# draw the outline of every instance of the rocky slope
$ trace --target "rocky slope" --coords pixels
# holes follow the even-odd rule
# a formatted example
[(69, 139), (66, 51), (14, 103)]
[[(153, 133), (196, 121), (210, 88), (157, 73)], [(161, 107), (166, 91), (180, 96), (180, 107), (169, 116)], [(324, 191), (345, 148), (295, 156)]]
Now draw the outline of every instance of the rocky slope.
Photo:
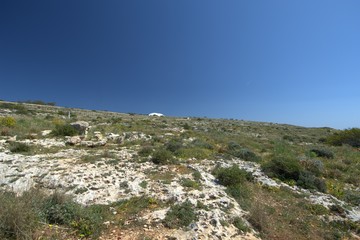
[[(151, 162), (151, 154), (142, 158), (140, 153), (141, 149), (155, 138), (165, 139), (180, 135), (187, 131), (187, 126), (164, 126), (158, 135), (152, 135), (139, 131), (125, 131), (111, 132), (106, 129), (109, 123), (93, 120), (99, 118), (99, 113), (95, 113), (89, 117), (89, 111), (77, 110), (77, 115), (90, 122), (79, 136), (69, 137), (55, 137), (48, 133), (53, 129), (44, 129), (30, 137), (2, 136), (0, 142), (0, 185), (2, 190), (12, 191), (20, 194), (32, 188), (41, 188), (47, 192), (62, 191), (74, 197), (75, 201), (84, 205), (101, 204), (110, 204), (118, 201), (135, 197), (147, 196), (160, 202), (167, 203), (161, 207), (145, 210), (136, 218), (143, 224), (139, 227), (133, 228), (122, 228), (111, 222), (104, 222), (108, 229), (100, 239), (139, 239), (146, 235), (150, 239), (261, 239), (261, 233), (247, 219), (248, 211), (243, 209), (239, 203), (226, 191), (226, 187), (222, 186), (212, 173), (215, 167), (228, 167), (236, 165), (250, 174), (253, 178), (255, 183), (267, 188), (285, 188), (294, 193), (303, 196), (311, 204), (323, 205), (327, 210), (334, 206), (341, 206), (344, 210), (341, 214), (333, 213), (329, 214), (331, 219), (355, 222), (360, 222), (360, 211), (359, 206), (350, 205), (334, 196), (313, 190), (309, 190), (283, 182), (272, 179), (263, 173), (259, 164), (234, 157), (223, 159), (219, 157), (199, 160), (195, 158), (188, 158), (174, 164), (158, 165)], [(185, 228), (171, 229), (164, 226), (164, 219), (172, 203), (181, 203), (188, 201), (195, 207), (201, 203), (201, 207), (195, 208), (197, 219)], [(15, 153), (10, 150), (13, 142), (26, 144), (37, 150), (30, 153)], [(43, 111), (37, 115), (59, 111), (52, 107), (40, 108), (32, 105), (32, 111)], [(246, 228), (246, 232), (241, 230), (232, 223), (234, 218), (240, 218)], [(17, 116), (15, 111), (2, 111), (3, 116)], [(201, 129), (208, 132), (200, 123), (193, 123), (195, 129)], [(185, 179), (198, 185), (190, 186), (184, 184)], [(261, 133), (250, 137), (267, 139)], [(148, 121), (155, 125), (143, 115), (139, 121)], [(196, 137), (189, 137), (186, 141), (193, 142)], [(165, 123), (157, 119), (156, 124)], [(355, 231), (350, 235), (356, 239)], [(113, 210), (114, 215), (120, 214)], [(193, 177), (196, 171), (197, 177)], [(187, 120), (181, 119), (182, 123)]]

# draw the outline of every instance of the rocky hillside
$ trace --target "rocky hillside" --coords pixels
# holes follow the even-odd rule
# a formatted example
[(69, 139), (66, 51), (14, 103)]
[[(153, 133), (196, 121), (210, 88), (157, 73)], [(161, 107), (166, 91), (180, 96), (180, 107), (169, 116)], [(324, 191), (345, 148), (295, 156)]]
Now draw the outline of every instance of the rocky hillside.
[(0, 204), (6, 209), (0, 213), (0, 239), (235, 239), (360, 239), (360, 149), (348, 145), (334, 146), (327, 144), (327, 139), (339, 131), (328, 128), (306, 128), (287, 125), (219, 119), (162, 117), (65, 108), (53, 106), (0, 102)]

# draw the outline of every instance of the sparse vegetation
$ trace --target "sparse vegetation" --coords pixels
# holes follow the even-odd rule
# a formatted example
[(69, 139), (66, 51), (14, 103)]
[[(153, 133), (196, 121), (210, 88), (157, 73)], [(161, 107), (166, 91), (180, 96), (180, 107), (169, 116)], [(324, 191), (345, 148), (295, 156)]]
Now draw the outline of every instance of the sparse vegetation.
[(0, 127), (6, 127), (11, 128), (15, 127), (16, 123), (16, 121), (14, 117), (6, 116), (8, 117), (0, 117)]
[(157, 149), (153, 154), (151, 160), (154, 164), (164, 165), (165, 164), (169, 164), (174, 162), (174, 158), (171, 152), (168, 150), (160, 148), (161, 149)]
[(52, 134), (55, 136), (61, 137), (66, 136), (72, 136), (79, 135), (79, 133), (75, 128), (68, 124), (57, 124), (55, 127), (55, 129), (53, 129)]
[[(293, 181), (299, 186), (310, 189), (316, 189), (322, 192), (326, 192), (326, 184), (322, 179), (318, 177), (312, 172), (305, 170), (298, 160), (290, 157), (286, 158), (287, 157), (275, 157), (270, 161), (263, 164), (263, 171), (269, 176), (273, 178), (277, 178), (283, 181), (287, 181), (288, 182)], [(319, 175), (319, 170), (312, 166), (313, 171)]]
[(317, 157), (324, 157), (329, 159), (333, 159), (334, 157), (334, 153), (331, 151), (327, 149), (320, 149), (314, 148), (310, 150), (310, 153), (312, 153)]
[(260, 158), (253, 152), (246, 148), (245, 148), (234, 142), (230, 142), (228, 145), (228, 153), (233, 156), (244, 160), (247, 161), (252, 161), (256, 162), (260, 160)]
[(105, 212), (105, 208), (100, 207), (95, 205), (88, 207), (84, 207), (78, 204), (73, 201), (68, 197), (60, 193), (56, 192), (48, 198), (45, 199), (43, 204), (41, 208), (42, 213), (48, 223), (53, 224), (65, 225), (75, 229), (80, 237), (87, 237), (91, 236), (95, 237), (99, 235), (103, 226), (102, 222), (104, 217)]
[(341, 131), (337, 132), (327, 138), (326, 141), (328, 143), (335, 146), (340, 146), (344, 144), (347, 144), (353, 147), (360, 147), (360, 129), (358, 128), (350, 128), (352, 129), (348, 129)]
[(239, 217), (237, 217), (233, 219), (233, 224), (236, 228), (245, 233), (249, 231), (249, 227), (244, 221), (244, 220)]
[(0, 237), (3, 239), (32, 239), (37, 229), (41, 228), (40, 222), (46, 222), (50, 224), (55, 224), (64, 225), (73, 229), (79, 237), (87, 237), (91, 236), (95, 239), (99, 235), (103, 227), (102, 220), (107, 213), (105, 208), (94, 205), (90, 207), (84, 207), (74, 202), (68, 197), (60, 193), (55, 193), (48, 197), (36, 189), (25, 193), (20, 197), (16, 197), (14, 193), (0, 192), (0, 203), (2, 207), (2, 211), (0, 211)]
[(165, 225), (170, 228), (175, 228), (186, 227), (191, 223), (197, 219), (196, 213), (194, 211), (194, 206), (188, 201), (183, 202), (185, 203), (173, 205), (167, 213), (164, 222)]
[(218, 179), (219, 183), (227, 187), (227, 193), (236, 199), (243, 208), (247, 208), (251, 197), (250, 188), (249, 190), (247, 181), (252, 179), (246, 171), (239, 169), (239, 167), (235, 165), (231, 167), (227, 168), (215, 168), (213, 172), (217, 179)]
[(41, 105), (45, 105), (54, 106), (57, 104), (54, 102), (47, 102), (40, 100), (27, 100), (25, 101), (17, 101), (20, 103), (27, 103)]
[[(142, 216), (156, 209), (164, 209), (171, 206), (163, 223), (170, 228), (183, 228), (196, 221), (196, 212), (211, 211), (216, 206), (211, 203), (213, 198), (232, 196), (249, 214), (245, 217), (251, 224), (233, 215), (235, 201), (225, 202), (218, 209), (228, 214), (220, 222), (222, 226), (236, 226), (242, 235), (254, 226), (263, 239), (303, 239), (352, 239), (351, 234), (359, 234), (358, 223), (346, 220), (335, 222), (331, 219), (346, 216), (348, 209), (360, 205), (360, 153), (358, 149), (358, 128), (339, 131), (327, 128), (306, 128), (287, 125), (258, 123), (234, 120), (199, 118), (152, 118), (137, 114), (133, 115), (96, 111), (86, 111), (38, 105), (0, 103), (0, 108), (7, 109), (0, 118), (1, 147), (6, 155), (16, 153), (36, 155), (41, 154), (41, 160), (49, 161), (60, 177), (67, 178), (66, 168), (60, 164), (65, 156), (74, 160), (71, 164), (88, 167), (94, 174), (84, 180), (85, 185), (76, 181), (65, 188), (79, 200), (84, 195), (90, 195), (112, 184), (119, 190), (119, 197), (129, 197), (136, 186), (140, 192), (150, 192), (158, 188), (166, 191), (160, 193), (166, 195), (169, 188), (182, 186), (183, 194), (198, 197), (195, 207), (189, 202), (175, 204), (170, 200), (158, 200), (146, 196), (136, 197), (102, 206), (97, 205), (84, 207), (63, 196), (34, 195), (30, 193), (17, 197), (13, 194), (0, 192), (0, 239), (65, 239), (61, 230), (49, 230), (48, 223), (70, 233), (66, 239), (84, 238), (95, 239), (100, 233), (104, 222), (110, 222), (109, 231), (115, 226), (121, 229), (143, 230), (145, 223)], [(119, 138), (110, 139), (107, 145), (95, 149), (82, 146), (44, 146), (48, 138), (63, 143), (63, 136), (77, 135), (76, 130), (68, 124), (68, 111), (74, 116), (91, 124), (90, 134), (81, 137), (88, 141), (94, 141), (94, 131), (100, 131), (104, 137), (111, 133)], [(310, 189), (306, 195), (287, 188), (262, 185), (242, 168), (260, 164), (264, 172), (278, 183), (281, 181), (291, 186)], [(328, 209), (320, 204), (314, 204), (305, 199), (317, 191), (325, 192), (345, 202), (345, 206), (335, 205)], [(218, 186), (222, 194), (209, 196), (204, 189), (208, 189), (209, 171), (217, 164), (213, 172), (217, 182), (226, 187)], [(1, 188), (19, 186), (25, 173), (14, 172), (5, 176)], [(134, 187), (128, 172), (142, 171), (147, 178)], [(14, 166), (12, 158), (4, 159), (3, 164)], [(44, 136), (41, 131), (52, 129), (54, 134)], [(50, 175), (44, 174), (36, 179), (40, 183)], [(82, 168), (76, 175), (83, 175)], [(93, 184), (100, 181), (105, 185)], [(18, 157), (27, 158), (22, 155), (12, 155)], [(59, 153), (53, 158), (52, 153)]]
[(11, 152), (16, 153), (27, 153), (31, 151), (31, 147), (27, 144), (18, 142), (11, 142), (9, 148)]
[(198, 189), (200, 188), (200, 184), (196, 181), (194, 181), (190, 179), (186, 178), (182, 178), (181, 180), (181, 184), (183, 187), (190, 188)]

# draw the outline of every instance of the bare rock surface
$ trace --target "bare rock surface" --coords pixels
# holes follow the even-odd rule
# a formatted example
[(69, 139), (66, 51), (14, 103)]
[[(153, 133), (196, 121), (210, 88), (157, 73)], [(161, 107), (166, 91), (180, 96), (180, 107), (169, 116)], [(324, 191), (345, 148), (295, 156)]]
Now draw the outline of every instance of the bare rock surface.
[[(32, 156), (9, 153), (7, 139), (0, 140), (0, 184), (1, 188), (20, 194), (34, 187), (40, 187), (50, 192), (60, 189), (66, 193), (73, 196), (76, 201), (84, 205), (95, 204), (107, 204), (137, 196), (148, 196), (163, 202), (182, 203), (189, 200), (195, 207), (200, 201), (203, 207), (195, 209), (198, 219), (185, 229), (170, 230), (163, 226), (163, 221), (170, 207), (145, 212), (140, 218), (147, 224), (141, 231), (145, 231), (147, 234), (152, 232), (155, 239), (166, 239), (170, 236), (177, 239), (259, 239), (256, 232), (246, 220), (247, 212), (243, 210), (237, 202), (225, 192), (226, 188), (218, 183), (211, 172), (216, 165), (229, 167), (235, 164), (251, 174), (258, 183), (275, 188), (285, 187), (296, 193), (304, 195), (311, 203), (320, 204), (327, 208), (338, 205), (345, 209), (345, 214), (341, 217), (355, 221), (360, 221), (360, 209), (356, 207), (350, 207), (344, 202), (328, 194), (308, 190), (271, 179), (262, 172), (259, 164), (238, 159), (226, 160), (204, 160), (200, 163), (189, 160), (189, 163), (178, 165), (186, 169), (195, 170), (201, 175), (200, 182), (201, 188), (186, 188), (181, 183), (181, 179), (186, 178), (193, 179), (192, 174), (177, 172), (176, 167), (171, 165), (158, 166), (149, 161), (135, 161), (138, 151), (124, 147), (119, 147), (109, 150), (106, 155), (102, 148), (71, 148), (65, 144), (93, 147), (102, 147), (108, 142), (146, 140), (152, 137), (136, 132), (120, 134), (108, 134), (104, 136), (99, 132), (95, 132), (92, 140), (83, 140), (80, 136), (70, 137), (66, 141), (57, 139), (29, 139), (18, 141), (30, 145), (37, 145), (45, 148), (58, 147), (62, 149), (54, 153), (37, 154)], [(132, 232), (128, 230), (114, 231), (112, 239), (137, 239), (139, 232)], [(231, 222), (235, 218), (241, 218), (250, 230), (247, 234), (241, 232), (232, 224), (222, 224)], [(155, 177), (155, 175), (163, 176), (172, 175), (165, 181)], [(156, 229), (147, 227), (156, 224)], [(141, 185), (146, 182), (146, 186)]]

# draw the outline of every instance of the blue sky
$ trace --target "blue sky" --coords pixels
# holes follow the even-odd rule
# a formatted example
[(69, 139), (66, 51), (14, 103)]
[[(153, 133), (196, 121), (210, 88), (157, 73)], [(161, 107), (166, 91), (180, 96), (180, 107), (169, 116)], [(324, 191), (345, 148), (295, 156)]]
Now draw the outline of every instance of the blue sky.
[(337, 128), (360, 127), (360, 1), (307, 0), (301, 1), (277, 0), (232, 1), (192, 0), (171, 1), (167, 0), (140, 1), (46, 0), (30, 1), (2, 0), (0, 6), (0, 100), (40, 100), (57, 103), (57, 105), (92, 109), (139, 113), (160, 112), (172, 116), (204, 116), (218, 118), (230, 118), (320, 127), (325, 126)]

